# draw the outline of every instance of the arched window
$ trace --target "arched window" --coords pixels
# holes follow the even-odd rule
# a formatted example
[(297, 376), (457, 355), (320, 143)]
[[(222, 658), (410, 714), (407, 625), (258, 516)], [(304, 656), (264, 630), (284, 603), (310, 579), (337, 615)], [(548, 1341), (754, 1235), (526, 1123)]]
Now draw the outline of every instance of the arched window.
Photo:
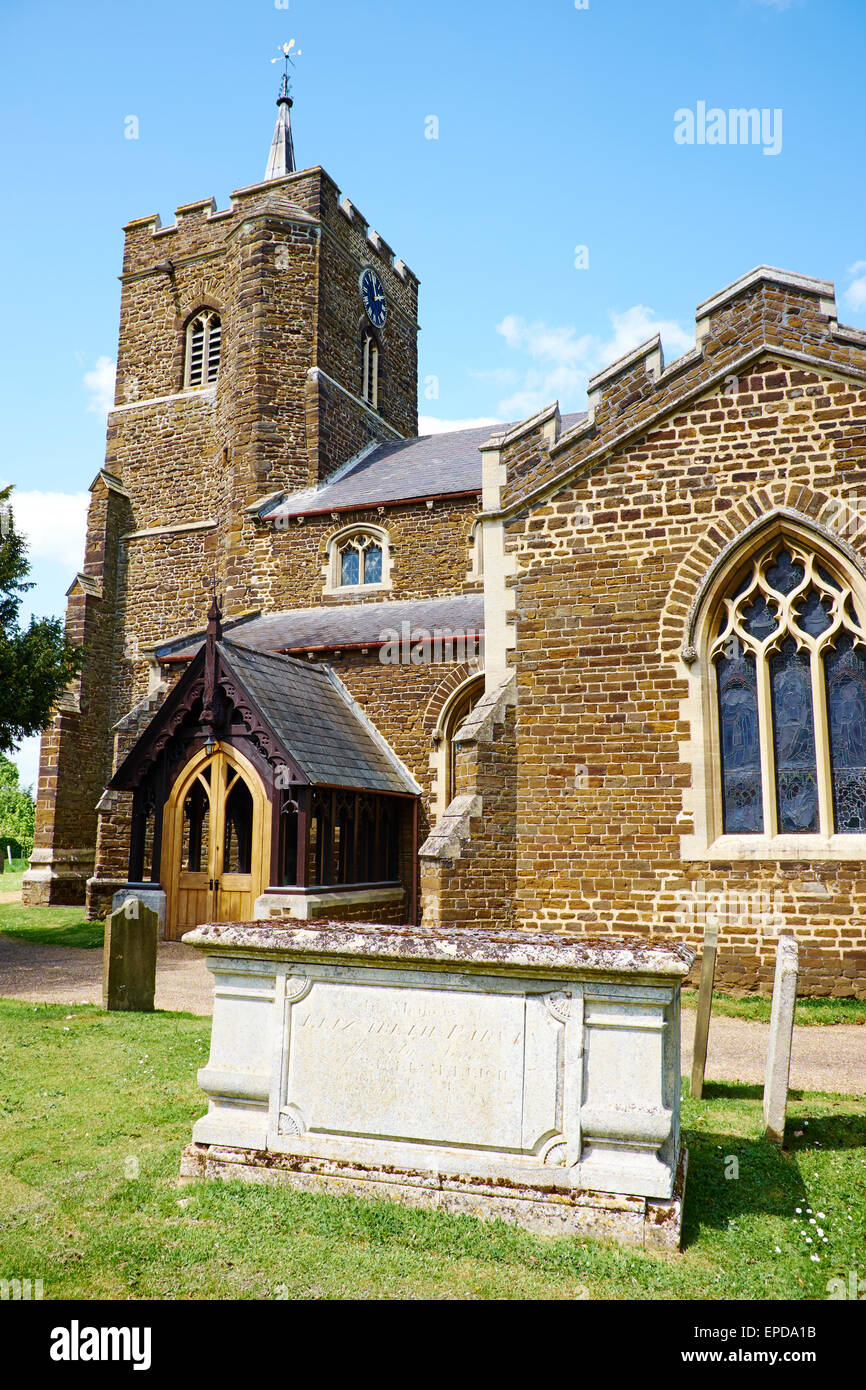
[(440, 770), (440, 786), (444, 781), (442, 810), (448, 805), (456, 794), (456, 767), (458, 750), (454, 740), (484, 692), (485, 679), (482, 673), (467, 680), (453, 695), (440, 716), (439, 731), (441, 742), (442, 764)]
[(378, 409), (379, 379), (379, 345), (372, 331), (366, 330), (362, 338), (362, 396), (374, 409)]
[(326, 569), (326, 592), (333, 592), (344, 589), (378, 589), (390, 587), (390, 559), (387, 533), (378, 527), (356, 527), (339, 533), (330, 539), (328, 563)]
[(480, 520), (476, 520), (473, 525), (471, 535), (471, 564), (468, 579), (482, 579), (484, 574), (484, 531), (483, 524)]
[(214, 383), (218, 377), (221, 347), (221, 318), (215, 310), (203, 309), (194, 315), (186, 326), (185, 387), (198, 387)]
[(732, 573), (710, 613), (706, 649), (713, 688), (710, 697), (717, 801), (716, 834), (775, 837), (788, 835), (824, 837), (866, 834), (866, 609), (845, 571), (795, 535), (778, 534)]
[(377, 538), (359, 533), (346, 539), (339, 547), (340, 567), (340, 586), (347, 587), (372, 584), (377, 585), (382, 583), (382, 568), (383, 554), (382, 547)]

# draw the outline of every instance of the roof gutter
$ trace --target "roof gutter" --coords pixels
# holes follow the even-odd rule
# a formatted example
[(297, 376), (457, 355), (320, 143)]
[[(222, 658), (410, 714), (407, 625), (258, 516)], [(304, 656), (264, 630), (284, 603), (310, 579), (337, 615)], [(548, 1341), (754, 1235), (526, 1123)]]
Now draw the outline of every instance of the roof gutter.
[(441, 500), (457, 499), (482, 496), (482, 489), (478, 487), (462, 491), (430, 494), (374, 501), (365, 501), (348, 504), (295, 511), (277, 511), (265, 516), (259, 515), (256, 519), (262, 523), (271, 523), (279, 520), (303, 517), (337, 514), (416, 504)]
[[(303, 644), (291, 647), (261, 648), (251, 649), (283, 655), (292, 655), (317, 652), (363, 651), (372, 648), (381, 648), (393, 642), (395, 638), (381, 638), (377, 637), (361, 642), (333, 642), (325, 644)], [(196, 652), (185, 655), (170, 655), (163, 657), (156, 657), (160, 665), (179, 664), (192, 660)], [(481, 641), (484, 637), (484, 630), (478, 631), (452, 631), (452, 637), (456, 640), (466, 640)], [(438, 629), (434, 628), (431, 631), (434, 635)]]

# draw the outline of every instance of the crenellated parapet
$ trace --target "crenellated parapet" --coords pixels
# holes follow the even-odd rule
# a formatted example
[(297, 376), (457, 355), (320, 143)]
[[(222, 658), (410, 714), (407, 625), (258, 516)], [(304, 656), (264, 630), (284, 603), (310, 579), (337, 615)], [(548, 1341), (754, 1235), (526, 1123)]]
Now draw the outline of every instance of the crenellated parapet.
[(497, 510), (510, 511), (540, 498), (574, 468), (590, 467), (614, 449), (656, 427), (666, 414), (701, 395), (716, 391), (729, 395), (738, 390), (751, 365), (761, 354), (771, 350), (787, 361), (866, 376), (866, 334), (838, 323), (834, 286), (832, 282), (761, 265), (697, 305), (695, 320), (695, 347), (666, 365), (658, 333), (595, 374), (588, 383), (588, 416), (532, 455), (521, 444), (518, 430), (500, 449), (500, 495)]
[(126, 239), (122, 278), (140, 274), (157, 274), (163, 271), (163, 262), (170, 258), (174, 266), (190, 257), (214, 254), (248, 217), (268, 213), (278, 215), (286, 220), (321, 222), (331, 220), (335, 209), (365, 244), (369, 261), (382, 271), (391, 271), (408, 286), (418, 287), (418, 278), (381, 235), (377, 232), (347, 196), (342, 196), (336, 184), (320, 166), (277, 179), (258, 183), (232, 191), (229, 208), (219, 210), (213, 197), (194, 201), (177, 207), (174, 222), (164, 226), (158, 213), (131, 220), (124, 228)]

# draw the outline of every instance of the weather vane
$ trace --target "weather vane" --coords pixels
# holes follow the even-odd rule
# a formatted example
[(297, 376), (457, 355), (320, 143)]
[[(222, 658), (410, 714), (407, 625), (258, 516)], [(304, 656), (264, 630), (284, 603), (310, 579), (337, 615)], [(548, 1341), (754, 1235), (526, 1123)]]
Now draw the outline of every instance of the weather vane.
[(289, 65), (295, 67), (295, 59), (301, 56), (303, 50), (295, 49), (295, 38), (283, 44), (278, 47), (278, 56), (271, 59), (271, 63), (284, 62), (284, 70), (281, 97), (289, 96)]

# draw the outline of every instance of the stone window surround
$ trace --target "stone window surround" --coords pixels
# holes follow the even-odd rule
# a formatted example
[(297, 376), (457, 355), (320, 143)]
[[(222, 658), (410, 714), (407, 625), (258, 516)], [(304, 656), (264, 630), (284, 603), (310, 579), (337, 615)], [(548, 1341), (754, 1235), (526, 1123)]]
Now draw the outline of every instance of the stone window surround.
[[(683, 708), (691, 729), (687, 760), (692, 769), (690, 809), (684, 809), (678, 819), (681, 831), (680, 851), (682, 860), (712, 862), (735, 861), (866, 861), (866, 835), (842, 833), (829, 836), (818, 834), (724, 834), (722, 830), (718, 721), (715, 677), (708, 655), (712, 629), (724, 594), (740, 571), (775, 539), (787, 538), (813, 552), (831, 573), (836, 571), (850, 587), (859, 611), (866, 611), (866, 578), (845, 552), (849, 551), (790, 513), (786, 508), (759, 522), (725, 551), (705, 578), (693, 606), (681, 659), (687, 670), (689, 690)], [(829, 767), (818, 774), (829, 777)]]
[[(222, 336), (222, 311), (215, 304), (201, 303), (189, 315), (183, 329), (183, 392), (201, 391), (216, 386), (217, 377), (208, 380), (208, 361), (210, 349), (210, 323), (212, 318), (216, 317), (220, 331), (220, 338), (218, 362), (221, 367), (223, 347)], [(202, 380), (193, 384), (190, 379), (191, 369), (192, 337), (196, 323), (202, 316), (206, 316), (202, 354)]]
[[(342, 528), (327, 539), (326, 563), (323, 568), (324, 584), (324, 593), (328, 595), (347, 595), (392, 590), (391, 563), (391, 542), (389, 532), (382, 527), (368, 523), (355, 522)], [(349, 539), (362, 535), (368, 537), (381, 547), (382, 555), (382, 579), (376, 583), (359, 583), (355, 585), (341, 584), (341, 549)]]
[(484, 576), (484, 526), (480, 517), (473, 522), (470, 535), (470, 567), (466, 577), (468, 581), (482, 581)]
[(378, 411), (379, 399), (380, 364), (381, 349), (376, 334), (368, 326), (364, 331), (362, 337), (362, 386), (361, 395), (364, 400), (373, 410)]
[(438, 821), (444, 814), (447, 808), (448, 765), (451, 740), (455, 731), (449, 728), (452, 712), (473, 685), (478, 686), (476, 703), (484, 694), (485, 678), (483, 670), (476, 670), (467, 676), (448, 696), (439, 714), (432, 735), (433, 751), (430, 758), (430, 766), (435, 774), (432, 790), (435, 798), (433, 809), (434, 820)]

